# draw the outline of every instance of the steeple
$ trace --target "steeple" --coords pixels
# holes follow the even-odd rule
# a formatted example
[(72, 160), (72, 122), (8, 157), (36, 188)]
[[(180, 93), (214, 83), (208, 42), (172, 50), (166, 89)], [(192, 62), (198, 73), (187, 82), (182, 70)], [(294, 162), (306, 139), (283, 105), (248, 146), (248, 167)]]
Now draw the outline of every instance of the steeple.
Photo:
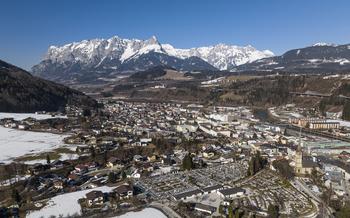
[(298, 174), (302, 173), (303, 167), (302, 162), (303, 158), (301, 138), (301, 126), (300, 128), (299, 137), (299, 141), (297, 149), (295, 155), (295, 170), (296, 174)]
[(297, 149), (297, 152), (302, 152), (302, 142), (301, 139), (302, 141), (301, 136), (302, 127), (300, 127), (299, 136), (299, 141)]

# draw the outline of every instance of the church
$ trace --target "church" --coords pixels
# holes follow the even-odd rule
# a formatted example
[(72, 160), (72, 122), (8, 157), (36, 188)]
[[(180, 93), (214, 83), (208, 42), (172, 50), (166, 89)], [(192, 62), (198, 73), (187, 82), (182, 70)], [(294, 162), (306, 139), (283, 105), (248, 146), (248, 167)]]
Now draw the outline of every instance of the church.
[(311, 156), (307, 156), (303, 154), (302, 148), (300, 143), (299, 143), (295, 156), (295, 174), (298, 175), (302, 176), (303, 175), (310, 175), (313, 169), (319, 169), (316, 159)]

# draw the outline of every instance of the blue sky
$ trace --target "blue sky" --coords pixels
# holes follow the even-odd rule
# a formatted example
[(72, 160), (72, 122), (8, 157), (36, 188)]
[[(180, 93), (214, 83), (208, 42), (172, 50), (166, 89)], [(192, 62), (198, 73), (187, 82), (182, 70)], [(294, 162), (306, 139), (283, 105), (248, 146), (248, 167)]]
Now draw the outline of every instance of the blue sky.
[(114, 35), (127, 38), (135, 38), (146, 39), (155, 34), (161, 43), (170, 43), (176, 47), (183, 48), (210, 45), (218, 43), (241, 45), (250, 44), (259, 49), (270, 49), (276, 54), (281, 54), (289, 49), (301, 47), (318, 42), (330, 42), (340, 44), (350, 43), (350, 1), (346, 0), (188, 0), (58, 0), (0, 0), (0, 59), (4, 60), (27, 69), (38, 62), (45, 53), (49, 45), (61, 45), (74, 41), (95, 38), (108, 38)]

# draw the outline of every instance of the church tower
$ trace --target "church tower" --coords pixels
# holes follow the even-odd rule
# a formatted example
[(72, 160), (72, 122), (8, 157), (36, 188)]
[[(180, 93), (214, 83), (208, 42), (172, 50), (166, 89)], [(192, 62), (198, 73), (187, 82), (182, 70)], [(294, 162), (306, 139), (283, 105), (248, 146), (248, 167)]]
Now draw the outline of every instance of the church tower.
[(298, 174), (302, 174), (303, 172), (303, 167), (302, 163), (303, 157), (303, 153), (301, 143), (301, 129), (300, 127), (299, 142), (296, 152), (295, 157), (295, 173)]

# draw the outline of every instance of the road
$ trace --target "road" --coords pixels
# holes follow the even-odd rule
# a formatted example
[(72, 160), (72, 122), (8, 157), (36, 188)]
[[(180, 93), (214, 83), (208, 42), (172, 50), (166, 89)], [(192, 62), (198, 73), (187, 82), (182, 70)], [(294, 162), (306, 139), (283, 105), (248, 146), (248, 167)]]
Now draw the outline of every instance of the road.
[[(322, 218), (323, 217), (332, 217), (332, 212), (330, 208), (328, 207), (323, 206), (321, 205), (326, 205), (325, 204), (321, 198), (316, 195), (310, 190), (306, 184), (297, 178), (296, 177), (292, 183), (291, 183), (297, 190), (301, 191), (310, 197), (311, 197), (316, 207), (318, 207), (319, 212)], [(319, 205), (320, 205), (322, 206), (320, 208)]]
[(350, 200), (350, 190), (349, 181), (346, 180), (344, 176), (343, 178), (343, 182), (346, 194), (345, 197), (346, 197), (349, 202)]
[(169, 218), (180, 218), (182, 217), (169, 207), (167, 205), (156, 202), (152, 202), (150, 205), (150, 207), (152, 207), (158, 209), (164, 213), (165, 213), (165, 215)]

